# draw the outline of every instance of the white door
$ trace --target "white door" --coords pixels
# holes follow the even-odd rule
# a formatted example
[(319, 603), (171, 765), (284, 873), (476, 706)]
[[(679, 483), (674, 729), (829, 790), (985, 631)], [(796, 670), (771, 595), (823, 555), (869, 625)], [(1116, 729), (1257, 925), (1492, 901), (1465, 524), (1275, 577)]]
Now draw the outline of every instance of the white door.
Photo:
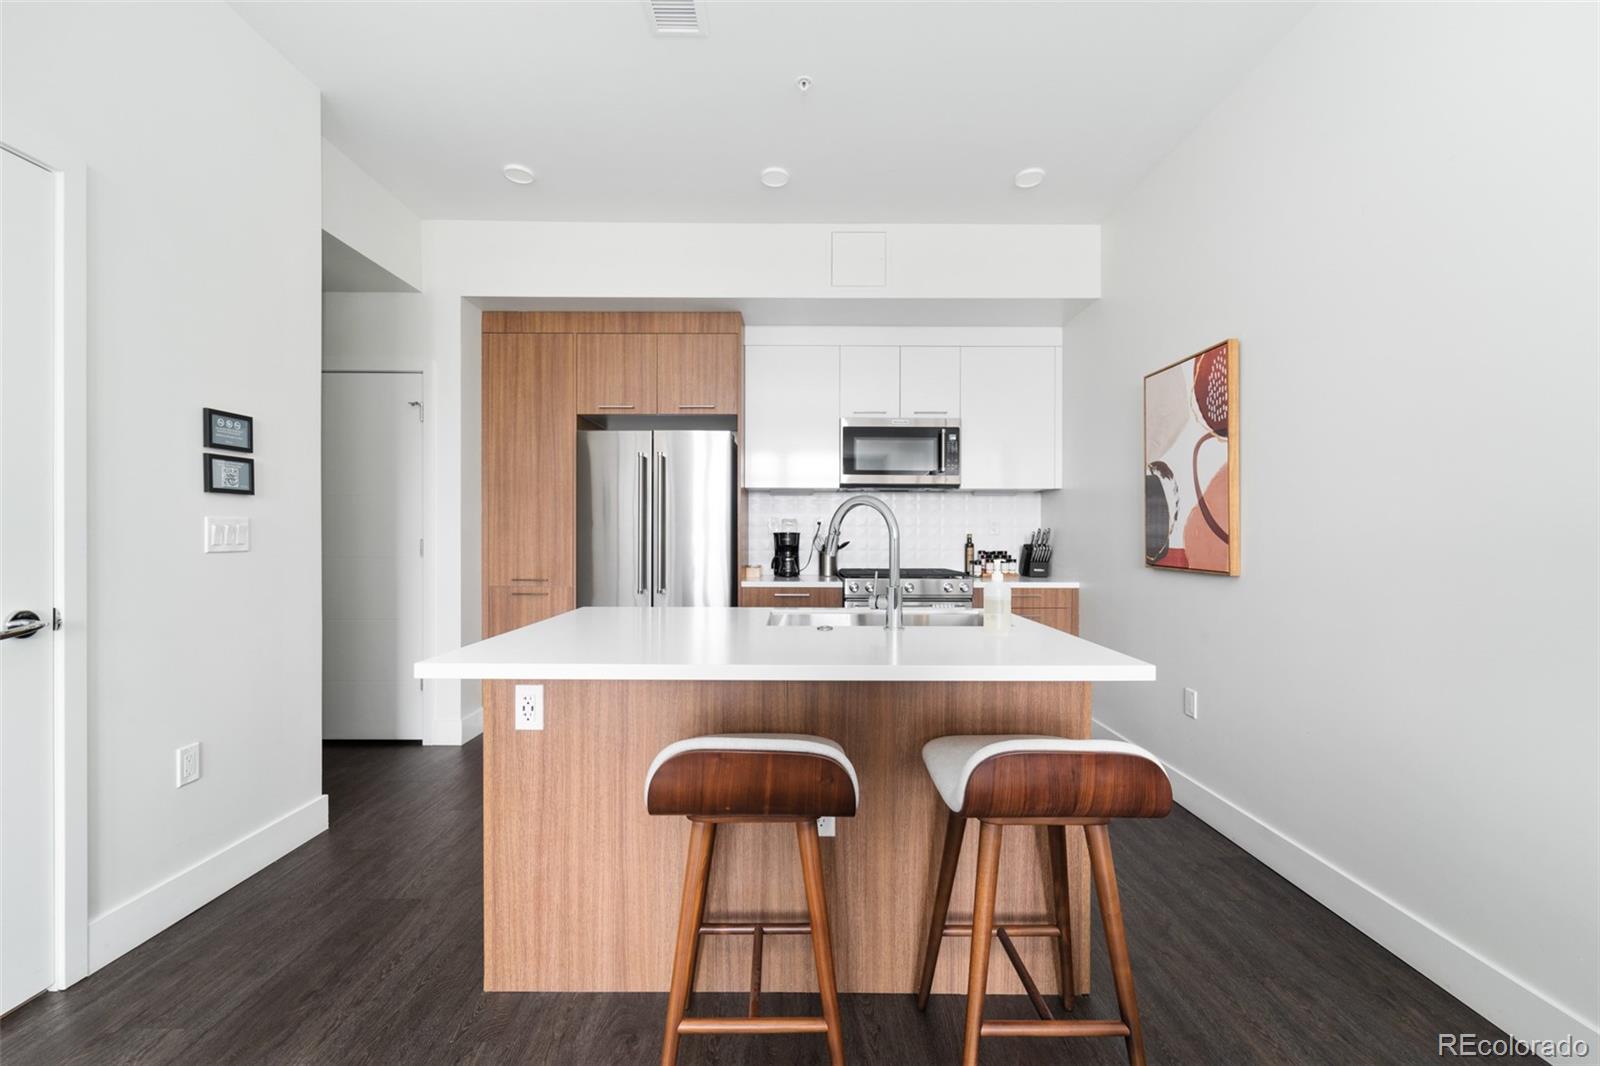
[(748, 488), (838, 490), (840, 473), (840, 349), (836, 346), (757, 346), (746, 347), (744, 383), (745, 484)]
[(961, 369), (960, 348), (953, 346), (905, 346), (900, 349), (900, 413), (905, 418), (959, 418), (961, 413)]
[(411, 677), (411, 664), (422, 657), (423, 517), (422, 376), (418, 373), (324, 372), (323, 377), (323, 719), (325, 739), (423, 739), (422, 685)]
[(962, 488), (974, 490), (1041, 490), (1061, 487), (1059, 352), (1055, 347), (962, 347), (960, 369)]
[(840, 350), (840, 386), (839, 409), (841, 418), (900, 417), (900, 349), (896, 346), (843, 346)]
[(0, 641), (0, 961), (0, 1013), (9, 1010), (47, 988), (54, 981), (54, 686), (56, 638), (53, 631), (54, 539), (56, 307), (55, 175), (0, 148), (0, 423), (0, 618), (4, 639)]

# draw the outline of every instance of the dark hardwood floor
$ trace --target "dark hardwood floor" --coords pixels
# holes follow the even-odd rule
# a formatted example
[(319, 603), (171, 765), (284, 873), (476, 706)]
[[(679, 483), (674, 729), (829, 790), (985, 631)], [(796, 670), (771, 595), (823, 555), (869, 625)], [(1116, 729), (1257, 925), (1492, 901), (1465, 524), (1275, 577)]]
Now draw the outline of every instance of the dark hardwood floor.
[[(657, 1056), (665, 995), (484, 994), (481, 990), (480, 741), (460, 749), (332, 743), (325, 750), (325, 787), (333, 807), (330, 831), (64, 993), (47, 994), (0, 1020), (0, 1061), (6, 1066), (43, 1064), (408, 1063), (616, 1064), (650, 1062)], [(1437, 1063), (1437, 1032), (1499, 1033), (1493, 1026), (1187, 813), (1177, 809), (1167, 820), (1118, 824), (1113, 837), (1150, 1062), (1154, 1064)], [(926, 1015), (917, 1013), (910, 990), (905, 995), (844, 996), (842, 1008), (849, 1055), (858, 1064), (954, 1062), (960, 1054), (963, 1000), (937, 996)], [(682, 1062), (727, 1064), (824, 1062), (820, 1036), (756, 1037), (686, 1037)], [(1121, 1040), (994, 1040), (984, 1043), (984, 1063), (1125, 1063)], [(1079, 1008), (1083, 1016), (1116, 1016), (1103, 942), (1096, 937), (1094, 995)], [(764, 1013), (816, 1013), (815, 997), (763, 995)], [(699, 996), (693, 1013), (742, 1012), (743, 996)], [(992, 999), (992, 1016), (1029, 1017), (1025, 998)]]

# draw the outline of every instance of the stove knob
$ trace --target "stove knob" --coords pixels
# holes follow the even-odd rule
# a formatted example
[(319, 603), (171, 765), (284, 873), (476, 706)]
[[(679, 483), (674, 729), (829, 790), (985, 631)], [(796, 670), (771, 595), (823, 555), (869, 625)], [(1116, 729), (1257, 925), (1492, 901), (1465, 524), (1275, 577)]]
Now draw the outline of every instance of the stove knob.
[(910, 581), (904, 581), (902, 584), (902, 591), (908, 595), (913, 594), (916, 590), (916, 586), (914, 582)]
[(941, 589), (943, 593), (947, 595), (952, 594), (955, 590), (954, 583), (947, 581), (942, 584)]
[(848, 582), (845, 590), (851, 594), (859, 593), (860, 585), (859, 581), (853, 580)]
[(971, 594), (971, 588), (969, 584), (965, 582), (961, 582), (958, 589), (959, 593), (964, 594)]

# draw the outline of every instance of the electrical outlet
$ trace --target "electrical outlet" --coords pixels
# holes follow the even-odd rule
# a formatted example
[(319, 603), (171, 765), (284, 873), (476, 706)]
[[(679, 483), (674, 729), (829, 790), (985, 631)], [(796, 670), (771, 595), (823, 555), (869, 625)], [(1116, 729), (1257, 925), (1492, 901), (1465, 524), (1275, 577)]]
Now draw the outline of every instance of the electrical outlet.
[(824, 816), (817, 819), (818, 834), (822, 837), (832, 837), (836, 836), (836, 818), (833, 816)]
[(1184, 688), (1183, 693), (1183, 713), (1192, 719), (1198, 720), (1198, 696), (1197, 691), (1191, 688)]
[(515, 690), (515, 730), (542, 730), (544, 726), (544, 690), (542, 685), (516, 685)]
[(201, 775), (200, 756), (200, 743), (196, 742), (176, 749), (176, 786), (180, 788), (198, 781)]

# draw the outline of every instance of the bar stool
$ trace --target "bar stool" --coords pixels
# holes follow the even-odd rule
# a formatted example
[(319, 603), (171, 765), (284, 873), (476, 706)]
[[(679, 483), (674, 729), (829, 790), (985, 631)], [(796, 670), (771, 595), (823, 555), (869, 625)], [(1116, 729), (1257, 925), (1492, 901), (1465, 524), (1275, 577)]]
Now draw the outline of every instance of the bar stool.
[[(946, 925), (950, 896), (967, 821), (980, 819), (963, 1057), (963, 1066), (976, 1066), (981, 1036), (1123, 1036), (1132, 1066), (1145, 1064), (1142, 1036), (1107, 826), (1112, 818), (1165, 817), (1172, 806), (1170, 782), (1159, 762), (1142, 748), (1122, 742), (1023, 735), (980, 735), (939, 737), (923, 746), (924, 763), (949, 812), (939, 876), (926, 940), (918, 996), (918, 1009), (925, 1009), (943, 938), (967, 933), (966, 925)], [(1058, 936), (1063, 1006), (1071, 1010), (1071, 940), (1066, 862), (1066, 826), (1084, 826), (1095, 890), (1099, 901), (1121, 1020), (1054, 1019), (1013, 943), (1013, 935)], [(994, 911), (1003, 826), (1017, 824), (1047, 826), (1054, 892), (1054, 924), (996, 927)], [(997, 935), (1031, 1000), (1040, 1020), (982, 1020), (992, 939)]]
[[(825, 1033), (833, 1066), (843, 1066), (844, 1054), (816, 818), (854, 816), (860, 788), (855, 769), (839, 745), (823, 737), (790, 734), (704, 735), (674, 742), (659, 753), (648, 771), (645, 790), (646, 806), (651, 815), (686, 815), (692, 825), (676, 941), (661, 1064), (675, 1064), (681, 1035), (725, 1033)], [(704, 922), (707, 887), (716, 831), (720, 823), (794, 822), (810, 922)], [(751, 987), (747, 1018), (685, 1018), (685, 1012), (694, 981), (700, 936), (709, 934), (748, 934), (753, 936)], [(759, 1011), (762, 944), (765, 934), (811, 934), (822, 1009), (822, 1017), (761, 1017)]]

